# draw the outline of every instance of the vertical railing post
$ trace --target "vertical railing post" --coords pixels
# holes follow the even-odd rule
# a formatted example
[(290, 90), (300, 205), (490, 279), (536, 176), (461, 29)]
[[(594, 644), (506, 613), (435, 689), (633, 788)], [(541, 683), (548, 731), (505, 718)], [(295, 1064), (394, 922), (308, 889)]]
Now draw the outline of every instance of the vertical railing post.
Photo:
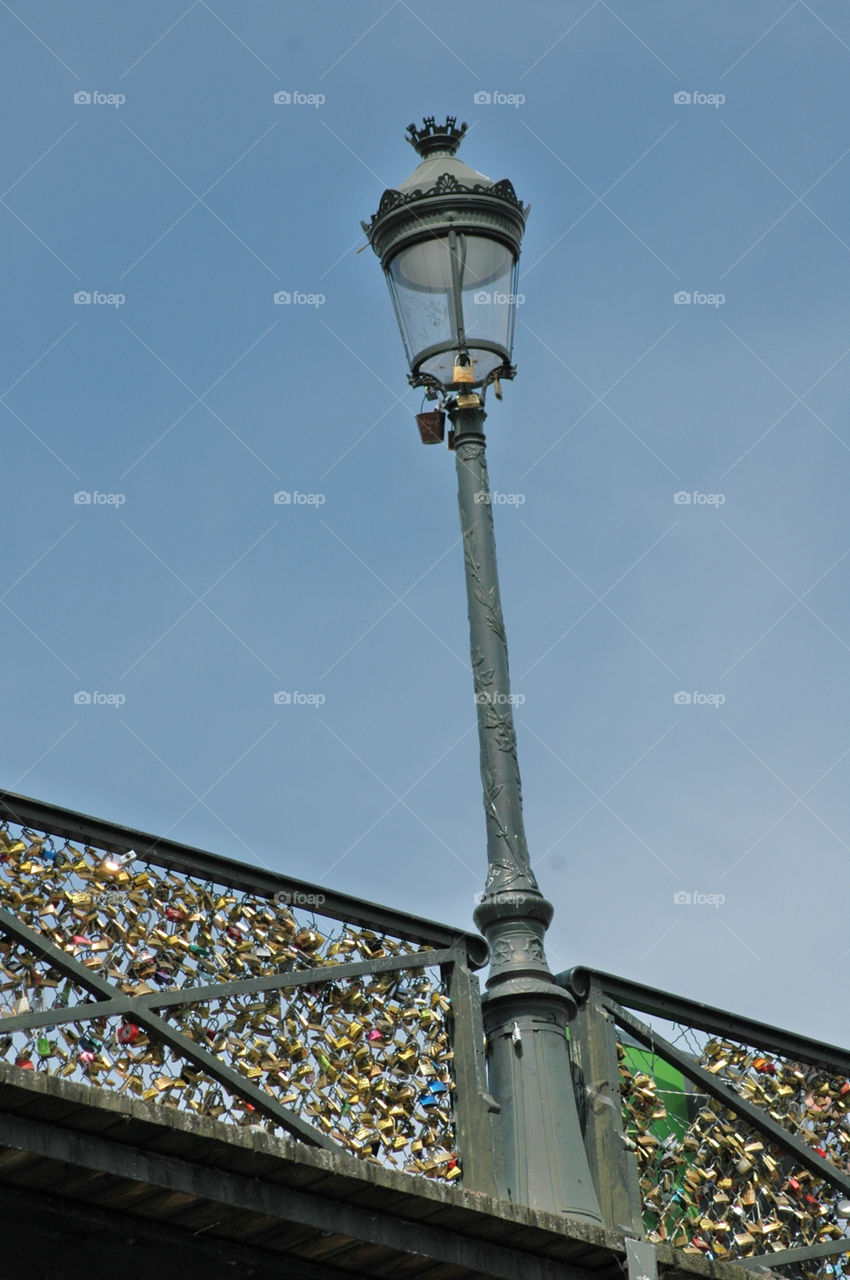
[(454, 1103), (458, 1148), (461, 1160), (464, 1188), (507, 1199), (499, 1106), (488, 1092), (483, 1021), (478, 980), (468, 967), (465, 955), (457, 950), (454, 961), (449, 967), (449, 987), (453, 1019), (453, 1039), (455, 1092)]
[(586, 998), (579, 998), (577, 1013), (570, 1025), (570, 1049), (579, 1097), (579, 1113), (583, 1126), (587, 1156), (605, 1226), (622, 1231), (628, 1235), (643, 1237), (644, 1233), (637, 1161), (627, 1146), (622, 1107), (615, 1022), (601, 1003), (601, 989), (591, 978)]

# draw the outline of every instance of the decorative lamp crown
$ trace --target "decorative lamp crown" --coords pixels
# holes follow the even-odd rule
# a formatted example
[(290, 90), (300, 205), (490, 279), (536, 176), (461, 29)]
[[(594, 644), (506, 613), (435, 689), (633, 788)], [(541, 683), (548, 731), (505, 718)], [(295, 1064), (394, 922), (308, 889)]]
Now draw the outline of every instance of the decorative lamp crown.
[(445, 126), (437, 127), (434, 116), (426, 116), (423, 122), (424, 126), (420, 131), (413, 122), (409, 125), (405, 136), (421, 157), (425, 159), (436, 152), (445, 152), (454, 155), (467, 131), (468, 126), (464, 121), (458, 129), (456, 116), (447, 116)]

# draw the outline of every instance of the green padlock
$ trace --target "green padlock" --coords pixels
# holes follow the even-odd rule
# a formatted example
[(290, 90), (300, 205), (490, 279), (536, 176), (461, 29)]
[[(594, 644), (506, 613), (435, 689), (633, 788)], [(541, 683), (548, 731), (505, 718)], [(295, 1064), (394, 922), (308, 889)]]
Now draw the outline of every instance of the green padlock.
[(52, 1046), (50, 1042), (47, 1038), (42, 1036), (37, 1039), (37, 1050), (40, 1056), (44, 1057), (49, 1055), (52, 1051)]

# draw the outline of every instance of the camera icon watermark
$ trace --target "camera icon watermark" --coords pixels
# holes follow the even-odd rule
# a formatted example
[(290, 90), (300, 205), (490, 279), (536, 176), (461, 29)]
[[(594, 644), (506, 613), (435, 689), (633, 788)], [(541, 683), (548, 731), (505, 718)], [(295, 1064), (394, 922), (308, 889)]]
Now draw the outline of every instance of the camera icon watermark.
[(107, 105), (118, 109), (127, 102), (124, 94), (108, 94), (98, 91), (80, 91), (74, 92), (73, 99), (75, 105)]
[(303, 493), (299, 491), (277, 491), (273, 496), (274, 505), (311, 506), (317, 508), (325, 504), (326, 495), (322, 493)]
[(673, 494), (673, 501), (675, 505), (697, 505), (718, 507), (725, 504), (726, 500), (725, 494), (719, 493), (708, 493), (700, 491), (679, 491)]
[(722, 293), (708, 293), (700, 291), (689, 291), (681, 290), (674, 293), (673, 298), (674, 305), (712, 306), (716, 309), (725, 304), (726, 296)]
[(522, 93), (507, 93), (499, 91), (478, 91), (473, 94), (473, 104), (477, 106), (488, 105), (504, 105), (518, 108), (527, 102), (526, 96)]
[(119, 493), (104, 493), (97, 491), (76, 491), (73, 496), (74, 505), (87, 505), (120, 507), (126, 502), (126, 495)]
[(726, 696), (721, 693), (704, 693), (697, 691), (691, 692), (680, 690), (673, 695), (673, 701), (675, 705), (699, 705), (712, 706), (716, 709), (725, 704)]
[(322, 693), (307, 693), (296, 691), (278, 691), (273, 696), (274, 705), (301, 705), (317, 707), (324, 705), (327, 697)]
[(102, 705), (111, 706), (117, 709), (127, 701), (125, 695), (118, 693), (108, 693), (84, 691), (80, 690), (73, 695), (73, 701), (75, 705)]
[(318, 108), (326, 102), (326, 96), (321, 93), (307, 93), (296, 91), (278, 91), (273, 94), (273, 101), (275, 105), (306, 105)]
[(677, 91), (673, 96), (674, 105), (704, 105), (713, 106), (716, 110), (726, 102), (726, 96), (722, 93), (712, 93)]
[(678, 891), (673, 894), (673, 904), (680, 905), (712, 906), (716, 909), (723, 905), (727, 900), (724, 893), (705, 893), (701, 891)]
[(326, 299), (325, 295), (321, 293), (307, 293), (300, 291), (289, 291), (281, 290), (274, 293), (273, 298), (275, 305), (293, 305), (312, 306), (317, 308), (325, 303)]

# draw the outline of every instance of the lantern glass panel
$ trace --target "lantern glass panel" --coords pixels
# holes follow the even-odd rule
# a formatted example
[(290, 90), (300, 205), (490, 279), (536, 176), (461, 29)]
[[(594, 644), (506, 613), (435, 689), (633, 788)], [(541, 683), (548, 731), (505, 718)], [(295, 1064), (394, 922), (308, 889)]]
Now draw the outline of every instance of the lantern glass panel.
[[(509, 248), (484, 236), (453, 233), (449, 236), (433, 237), (403, 248), (390, 262), (387, 274), (410, 366), (432, 375), (445, 385), (451, 384), (455, 350), (466, 348), (473, 362), (476, 383), (480, 383), (510, 357), (516, 264)], [(497, 345), (499, 352), (477, 346), (481, 340)]]

